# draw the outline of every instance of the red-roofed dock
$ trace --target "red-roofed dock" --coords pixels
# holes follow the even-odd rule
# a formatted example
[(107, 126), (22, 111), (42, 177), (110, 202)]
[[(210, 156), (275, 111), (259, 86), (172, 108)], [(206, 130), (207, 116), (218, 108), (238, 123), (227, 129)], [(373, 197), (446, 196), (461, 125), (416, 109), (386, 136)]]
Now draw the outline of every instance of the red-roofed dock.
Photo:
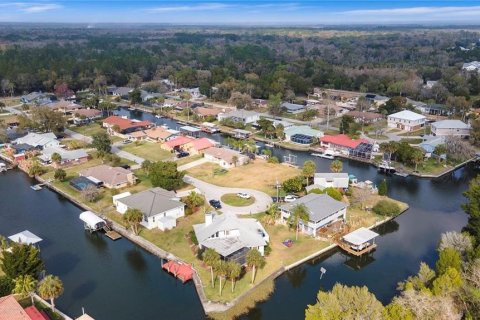
[(167, 262), (162, 265), (162, 268), (172, 274), (177, 278), (181, 280), (184, 283), (192, 279), (195, 271), (194, 270), (189, 264), (186, 264), (178, 262), (172, 260)]

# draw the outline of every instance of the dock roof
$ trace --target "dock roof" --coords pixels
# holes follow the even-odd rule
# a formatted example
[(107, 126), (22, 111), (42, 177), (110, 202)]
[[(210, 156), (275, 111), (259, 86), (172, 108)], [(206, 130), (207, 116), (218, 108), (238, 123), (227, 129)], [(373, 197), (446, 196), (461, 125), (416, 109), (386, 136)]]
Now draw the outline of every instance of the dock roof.
[(343, 237), (343, 240), (351, 244), (358, 246), (363, 244), (379, 236), (379, 234), (368, 229), (364, 227), (362, 227), (348, 234)]
[(29, 245), (30, 244), (34, 244), (39, 242), (43, 240), (42, 239), (31, 232), (27, 230), (21, 232), (8, 237), (11, 240), (15, 242)]

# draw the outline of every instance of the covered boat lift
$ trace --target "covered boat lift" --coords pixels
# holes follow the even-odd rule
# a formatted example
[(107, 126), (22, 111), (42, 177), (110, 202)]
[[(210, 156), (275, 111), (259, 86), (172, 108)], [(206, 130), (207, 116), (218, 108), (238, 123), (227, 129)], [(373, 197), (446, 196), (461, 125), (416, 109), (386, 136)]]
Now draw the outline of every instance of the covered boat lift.
[(87, 231), (93, 232), (102, 229), (107, 226), (106, 221), (102, 219), (90, 211), (83, 211), (79, 216), (80, 219), (84, 222), (84, 226)]
[(362, 227), (342, 237), (344, 243), (340, 246), (346, 251), (354, 255), (359, 256), (363, 254), (371, 251), (377, 247), (374, 240), (379, 234), (364, 227)]
[(30, 245), (31, 244), (33, 245), (41, 241), (42, 241), (42, 239), (31, 232), (27, 230), (21, 232), (8, 237), (10, 240), (17, 243)]

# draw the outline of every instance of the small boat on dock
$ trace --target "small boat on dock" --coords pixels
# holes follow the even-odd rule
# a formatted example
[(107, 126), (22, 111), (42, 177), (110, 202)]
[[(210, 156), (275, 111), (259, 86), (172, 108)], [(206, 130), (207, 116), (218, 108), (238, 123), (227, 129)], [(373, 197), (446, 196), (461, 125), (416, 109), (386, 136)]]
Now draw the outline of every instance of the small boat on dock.
[(38, 185), (34, 185), (30, 186), (31, 189), (35, 191), (43, 190), (42, 189), (43, 184), (36, 184)]
[(155, 118), (160, 119), (164, 117), (162, 116), (157, 114), (156, 116), (155, 114)]
[(270, 148), (274, 148), (275, 146), (275, 144), (273, 143), (265, 143), (265, 146)]
[(162, 268), (179, 279), (184, 283), (192, 279), (193, 279), (194, 269), (188, 264), (171, 260), (162, 265)]
[(390, 173), (394, 173), (396, 171), (395, 167), (391, 166), (389, 162), (387, 161), (381, 161), (383, 162), (378, 165), (378, 171), (381, 172)]
[(409, 175), (408, 173), (400, 172), (396, 171), (398, 172), (393, 173), (396, 175), (402, 177), (408, 177)]

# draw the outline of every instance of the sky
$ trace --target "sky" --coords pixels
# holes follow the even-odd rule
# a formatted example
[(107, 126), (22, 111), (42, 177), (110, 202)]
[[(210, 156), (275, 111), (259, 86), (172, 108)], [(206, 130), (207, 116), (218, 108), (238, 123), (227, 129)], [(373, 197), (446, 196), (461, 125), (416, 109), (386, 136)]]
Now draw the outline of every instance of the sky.
[(360, 0), (352, 1), (335, 0), (327, 1), (300, 0), (296, 1), (281, 0), (273, 1), (266, 0), (236, 1), (229, 0), (219, 1), (185, 1), (99, 0), (93, 1), (71, 0), (46, 0), (18, 1), (0, 0), (0, 22), (32, 22), (85, 23), (92, 26), (102, 23), (145, 23), (203, 25), (339, 25), (366, 24), (480, 24), (480, 1), (450, 1), (442, 0), (432, 1), (428, 0), (418, 1), (374, 0), (364, 1)]

